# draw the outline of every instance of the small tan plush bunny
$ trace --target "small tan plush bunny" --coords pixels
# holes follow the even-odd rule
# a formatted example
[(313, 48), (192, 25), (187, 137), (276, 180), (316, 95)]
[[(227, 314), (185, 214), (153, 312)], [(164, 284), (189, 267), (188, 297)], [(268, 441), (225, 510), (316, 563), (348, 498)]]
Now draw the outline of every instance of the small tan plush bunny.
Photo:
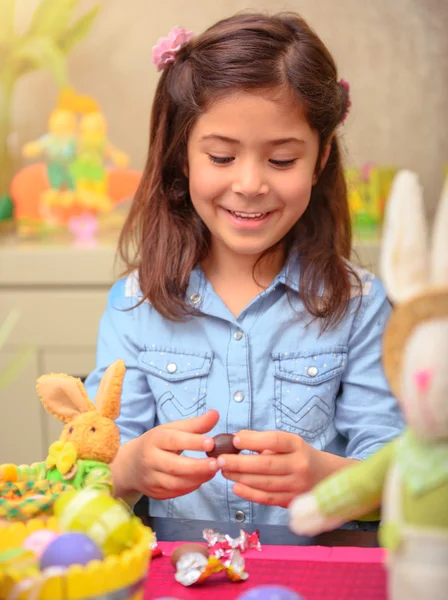
[(59, 440), (51, 445), (47, 459), (43, 462), (20, 466), (4, 465), (0, 469), (0, 480), (9, 481), (46, 481), (66, 483), (78, 489), (88, 486), (114, 491), (110, 465), (118, 451), (120, 443), (120, 436), (118, 428), (114, 422), (119, 415), (122, 386), (125, 370), (124, 361), (118, 360), (109, 366), (101, 381), (94, 404), (89, 400), (83, 384), (79, 379), (63, 374), (50, 374), (40, 377), (37, 382), (38, 394), (47, 412), (65, 423)]
[(365, 461), (335, 474), (324, 480), (311, 491), (294, 499), (290, 506), (290, 527), (298, 534), (313, 535), (323, 531), (336, 528), (348, 520), (362, 516), (381, 506), (382, 521), (379, 540), (388, 550), (389, 600), (446, 600), (448, 596), (448, 179), (443, 192), (433, 230), (431, 249), (428, 244), (422, 192), (416, 174), (402, 170), (395, 179), (386, 210), (383, 238), (381, 272), (394, 308), (384, 336), (383, 359), (385, 372), (394, 393), (401, 404), (408, 427), (403, 434)]

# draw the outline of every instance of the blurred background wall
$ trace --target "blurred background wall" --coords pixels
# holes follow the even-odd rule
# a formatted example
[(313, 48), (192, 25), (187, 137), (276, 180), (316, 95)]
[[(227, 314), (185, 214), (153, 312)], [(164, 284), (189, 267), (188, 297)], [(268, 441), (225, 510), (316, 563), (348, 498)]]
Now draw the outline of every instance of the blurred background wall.
[[(110, 140), (131, 155), (133, 167), (143, 167), (147, 147), (149, 111), (158, 75), (151, 63), (151, 47), (176, 24), (200, 32), (217, 20), (244, 9), (271, 11), (297, 10), (315, 29), (333, 53), (338, 63), (340, 75), (350, 82), (353, 102), (351, 113), (344, 130), (347, 165), (359, 165), (367, 161), (410, 168), (418, 172), (424, 185), (428, 211), (432, 213), (441, 188), (444, 164), (448, 161), (448, 0), (258, 0), (162, 0), (102, 0), (103, 7), (89, 36), (79, 44), (69, 56), (69, 72), (72, 84), (82, 93), (93, 95), (100, 103), (110, 123)], [(41, 71), (23, 78), (16, 90), (13, 121), (18, 145), (45, 132), (47, 118), (56, 101), (56, 88), (49, 74)], [(25, 29), (37, 0), (18, 0), (18, 26)], [(94, 0), (81, 0), (78, 11), (83, 12), (95, 4)]]

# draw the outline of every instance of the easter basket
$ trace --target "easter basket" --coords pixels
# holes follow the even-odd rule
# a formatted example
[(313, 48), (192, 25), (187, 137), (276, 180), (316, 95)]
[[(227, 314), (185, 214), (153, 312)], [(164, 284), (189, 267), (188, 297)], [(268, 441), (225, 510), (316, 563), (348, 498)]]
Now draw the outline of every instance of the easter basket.
[(84, 566), (75, 564), (64, 569), (50, 568), (40, 573), (31, 557), (31, 553), (21, 550), (25, 541), (32, 533), (45, 529), (59, 532), (59, 520), (54, 516), (44, 520), (38, 518), (23, 522), (18, 522), (0, 526), (0, 556), (9, 556), (7, 568), (0, 566), (0, 600), (89, 600), (95, 598), (106, 600), (137, 600), (143, 597), (144, 582), (147, 574), (151, 556), (151, 548), (153, 537), (152, 531), (135, 517), (133, 544), (120, 553), (107, 555), (103, 560), (93, 560)]

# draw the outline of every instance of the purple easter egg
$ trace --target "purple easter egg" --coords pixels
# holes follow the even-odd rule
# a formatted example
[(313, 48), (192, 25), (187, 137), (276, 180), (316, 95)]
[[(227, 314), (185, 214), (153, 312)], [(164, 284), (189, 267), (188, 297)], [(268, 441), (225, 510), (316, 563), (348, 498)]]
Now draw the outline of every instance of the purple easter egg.
[(41, 556), (40, 565), (41, 571), (50, 567), (68, 567), (75, 564), (80, 565), (85, 565), (93, 560), (102, 560), (103, 554), (96, 544), (86, 535), (81, 533), (72, 532), (61, 535), (48, 545)]
[(265, 585), (252, 588), (238, 597), (238, 600), (306, 600), (292, 589), (283, 586), (273, 585)]

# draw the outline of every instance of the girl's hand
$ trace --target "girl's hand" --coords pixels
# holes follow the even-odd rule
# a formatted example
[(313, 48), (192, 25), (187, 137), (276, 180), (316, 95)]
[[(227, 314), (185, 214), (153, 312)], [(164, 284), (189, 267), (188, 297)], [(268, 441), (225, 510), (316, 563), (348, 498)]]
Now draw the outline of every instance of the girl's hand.
[(214, 448), (213, 438), (202, 435), (214, 428), (219, 419), (219, 413), (213, 409), (201, 416), (173, 422), (153, 428), (138, 438), (123, 445), (114, 464), (114, 478), (119, 483), (117, 493), (123, 497), (137, 491), (154, 499), (163, 500), (180, 496), (190, 493), (212, 478), (217, 471), (217, 460), (212, 458), (194, 458), (179, 455), (185, 450), (206, 452)]
[(234, 493), (239, 496), (255, 503), (288, 507), (292, 499), (299, 494), (309, 491), (316, 482), (315, 475), (315, 467), (321, 453), (305, 442), (300, 436), (286, 432), (274, 431), (260, 432), (244, 430), (235, 435), (234, 444), (237, 448), (249, 450), (259, 453), (255, 455), (223, 455), (218, 458), (218, 465), (221, 469), (224, 477), (237, 483), (233, 486)]

